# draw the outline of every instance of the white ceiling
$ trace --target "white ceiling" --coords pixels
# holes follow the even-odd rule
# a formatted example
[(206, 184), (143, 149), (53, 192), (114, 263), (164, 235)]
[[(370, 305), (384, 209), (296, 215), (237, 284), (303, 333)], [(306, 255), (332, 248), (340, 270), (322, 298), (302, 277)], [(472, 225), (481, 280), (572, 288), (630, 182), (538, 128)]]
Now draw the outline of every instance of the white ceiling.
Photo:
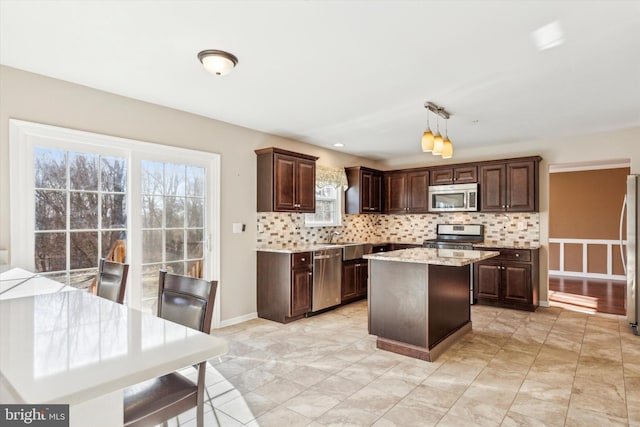
[[(426, 126), (425, 100), (442, 105), (452, 114), (448, 128), (455, 150), (488, 144), (512, 143), (545, 137), (572, 135), (640, 126), (640, 1), (632, 1), (272, 1), (132, 1), (0, 0), (0, 63), (25, 70), (330, 148), (337, 141), (345, 144), (343, 151), (376, 159), (420, 154), (420, 137)], [(217, 78), (204, 70), (195, 55), (203, 49), (221, 49), (234, 53), (240, 61), (233, 73)], [(564, 45), (538, 52), (530, 32), (557, 20), (564, 31)]]

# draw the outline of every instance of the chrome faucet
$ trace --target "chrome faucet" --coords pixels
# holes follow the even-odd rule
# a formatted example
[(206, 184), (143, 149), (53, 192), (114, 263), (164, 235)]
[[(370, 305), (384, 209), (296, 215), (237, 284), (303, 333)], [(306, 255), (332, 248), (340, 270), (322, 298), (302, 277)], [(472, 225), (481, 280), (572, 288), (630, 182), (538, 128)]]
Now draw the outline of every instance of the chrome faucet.
[(341, 233), (336, 231), (332, 231), (330, 236), (329, 243), (330, 244), (331, 244), (334, 237), (335, 236), (340, 236), (341, 234)]

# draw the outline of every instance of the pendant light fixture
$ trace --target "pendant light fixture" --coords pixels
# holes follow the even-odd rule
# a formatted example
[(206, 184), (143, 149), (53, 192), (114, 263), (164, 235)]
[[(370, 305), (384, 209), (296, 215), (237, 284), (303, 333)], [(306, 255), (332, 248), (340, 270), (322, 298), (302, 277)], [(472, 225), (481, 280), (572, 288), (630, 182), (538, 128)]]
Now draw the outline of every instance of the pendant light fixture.
[(198, 53), (198, 58), (206, 70), (212, 74), (222, 76), (228, 74), (238, 64), (238, 58), (234, 55), (225, 51), (219, 50), (204, 50)]
[[(453, 149), (452, 144), (448, 136), (448, 126), (447, 126), (450, 115), (445, 109), (431, 102), (427, 102), (423, 105), (428, 111), (428, 117), (429, 119), (429, 112), (435, 113), (437, 117), (436, 130), (436, 134), (431, 133), (428, 119), (427, 129), (423, 134), (422, 141), (422, 146), (423, 152), (430, 152), (434, 155), (440, 155), (445, 159), (451, 158), (453, 155)], [(439, 129), (439, 119), (441, 116), (445, 121), (445, 136), (443, 137)]]
[(443, 143), (443, 147), (442, 152), (441, 154), (443, 159), (447, 159), (452, 157), (453, 155), (453, 150), (451, 141), (449, 140), (448, 133), (448, 125), (447, 127), (448, 120), (445, 120), (445, 137)]
[(432, 152), (433, 155), (440, 155), (442, 154), (443, 144), (443, 138), (439, 130), (439, 120), (437, 117), (437, 127), (436, 134), (434, 138), (434, 146)]
[(428, 109), (427, 116), (427, 128), (423, 134), (421, 143), (422, 145), (422, 151), (425, 152), (432, 152), (434, 145), (434, 136), (430, 128), (429, 121), (429, 111)]

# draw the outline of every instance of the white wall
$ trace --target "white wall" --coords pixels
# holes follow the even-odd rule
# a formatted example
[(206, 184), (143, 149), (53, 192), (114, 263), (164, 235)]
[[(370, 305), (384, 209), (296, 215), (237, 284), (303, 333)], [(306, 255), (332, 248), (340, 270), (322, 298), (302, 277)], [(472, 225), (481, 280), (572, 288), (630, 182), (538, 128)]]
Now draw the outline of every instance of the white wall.
[[(337, 166), (362, 164), (375, 167), (375, 162), (351, 156), (195, 115), (135, 100), (7, 67), (0, 65), (0, 249), (9, 248), (9, 139), (8, 120), (11, 118), (168, 145), (219, 153), (221, 157), (221, 265), (220, 287), (221, 321), (227, 321), (256, 312), (256, 258), (255, 254), (256, 232), (256, 160), (254, 149), (274, 146), (319, 156), (318, 164)], [(233, 234), (230, 228), (233, 222), (247, 223), (247, 233)]]
[[(224, 322), (256, 311), (255, 297), (256, 187), (255, 149), (273, 146), (319, 156), (318, 163), (331, 166), (362, 165), (387, 169), (535, 155), (544, 157), (540, 169), (540, 210), (541, 272), (540, 297), (545, 302), (547, 298), (548, 189), (548, 168), (550, 164), (582, 162), (610, 159), (631, 159), (631, 173), (640, 173), (640, 127), (622, 131), (571, 137), (552, 138), (479, 148), (457, 149), (451, 161), (435, 161), (431, 155), (422, 154), (380, 163), (255, 131), (226, 123), (6, 67), (0, 65), (0, 249), (9, 247), (9, 222), (8, 119), (13, 118), (116, 136), (219, 153), (221, 157), (221, 316)], [(247, 233), (231, 234), (232, 222), (247, 223)]]

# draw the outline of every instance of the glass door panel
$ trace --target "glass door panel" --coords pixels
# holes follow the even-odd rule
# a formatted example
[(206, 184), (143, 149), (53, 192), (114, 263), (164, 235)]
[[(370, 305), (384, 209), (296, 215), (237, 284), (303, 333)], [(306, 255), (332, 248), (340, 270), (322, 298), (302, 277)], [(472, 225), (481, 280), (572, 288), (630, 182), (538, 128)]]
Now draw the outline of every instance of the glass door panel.
[(69, 285), (80, 288), (89, 288), (96, 274), (99, 258), (107, 257), (118, 240), (126, 240), (126, 223), (127, 215), (126, 196), (127, 162), (126, 158), (106, 157), (96, 154), (46, 147), (35, 147), (33, 155), (34, 167), (34, 262), (36, 271)]
[(142, 257), (143, 261), (142, 272), (143, 277), (142, 308), (155, 313), (157, 302), (157, 294), (158, 270), (163, 269), (171, 273), (203, 278), (204, 249), (205, 203), (204, 196), (205, 168), (183, 164), (145, 160), (142, 163)]

